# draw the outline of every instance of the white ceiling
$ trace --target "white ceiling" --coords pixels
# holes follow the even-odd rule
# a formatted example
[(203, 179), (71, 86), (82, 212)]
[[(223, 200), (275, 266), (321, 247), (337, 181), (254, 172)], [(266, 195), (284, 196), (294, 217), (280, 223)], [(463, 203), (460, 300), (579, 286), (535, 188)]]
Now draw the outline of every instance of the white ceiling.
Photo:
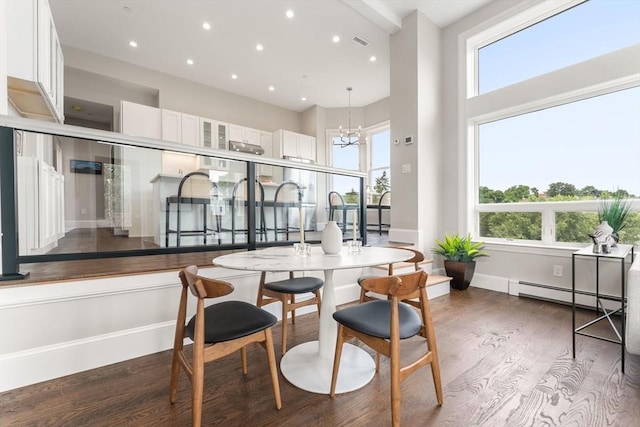
[[(328, 107), (346, 107), (348, 100), (346, 86), (353, 86), (351, 106), (363, 106), (389, 96), (389, 35), (401, 28), (401, 19), (417, 8), (438, 26), (444, 27), (486, 4), (492, 0), (159, 0), (49, 0), (57, 29), (62, 45), (86, 50), (296, 111), (303, 111), (313, 105)], [(369, 45), (364, 47), (350, 40), (356, 35), (368, 41)], [(284, 15), (289, 8), (295, 15), (291, 20)], [(212, 25), (210, 30), (204, 30), (201, 24), (206, 21)], [(129, 47), (129, 40), (136, 40), (138, 48)], [(265, 49), (259, 53), (255, 47), (260, 42)], [(338, 43), (331, 42), (335, 34), (342, 40)], [(193, 59), (194, 65), (187, 65), (186, 59)], [(378, 59), (374, 62), (368, 60), (373, 54)], [(233, 72), (239, 76), (235, 81), (231, 77)]]

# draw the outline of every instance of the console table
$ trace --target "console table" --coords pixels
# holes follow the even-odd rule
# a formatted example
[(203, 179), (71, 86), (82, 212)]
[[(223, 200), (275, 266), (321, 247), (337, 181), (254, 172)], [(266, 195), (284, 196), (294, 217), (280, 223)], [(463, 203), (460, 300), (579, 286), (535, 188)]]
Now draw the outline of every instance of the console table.
[[(633, 245), (619, 244), (611, 248), (611, 253), (594, 253), (591, 245), (577, 251), (572, 254), (572, 314), (573, 336), (572, 341), (573, 357), (575, 360), (576, 346), (576, 335), (581, 335), (606, 341), (619, 344), (621, 345), (621, 370), (624, 374), (625, 364), (625, 308), (626, 300), (625, 296), (626, 274), (626, 259), (630, 256), (632, 263), (634, 256), (634, 250)], [(596, 267), (596, 291), (595, 295), (596, 301), (596, 318), (584, 324), (576, 326), (576, 293), (588, 294), (583, 291), (576, 291), (576, 258), (588, 258), (595, 259)], [(602, 258), (620, 262), (620, 296), (600, 295), (599, 286), (599, 263)], [(609, 322), (609, 324), (616, 335), (618, 339), (613, 339), (588, 333), (583, 330), (590, 326), (605, 319)], [(603, 304), (603, 300), (619, 302), (620, 307), (609, 311)], [(621, 315), (621, 326), (619, 331), (611, 317), (618, 313)], [(600, 308), (603, 314), (598, 316)]]

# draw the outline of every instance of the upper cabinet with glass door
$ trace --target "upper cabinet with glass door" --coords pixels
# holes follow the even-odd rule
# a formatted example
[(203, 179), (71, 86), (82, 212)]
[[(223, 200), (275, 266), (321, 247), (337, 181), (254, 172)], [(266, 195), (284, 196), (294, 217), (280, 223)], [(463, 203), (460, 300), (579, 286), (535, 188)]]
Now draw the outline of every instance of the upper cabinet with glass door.
[[(199, 122), (200, 134), (200, 142), (203, 147), (224, 150), (228, 149), (228, 124), (205, 118), (200, 118)], [(204, 168), (213, 168), (222, 170), (226, 169), (227, 161), (220, 159), (215, 159), (205, 156), (200, 156), (200, 166)], [(214, 164), (214, 160), (217, 160), (216, 164)]]

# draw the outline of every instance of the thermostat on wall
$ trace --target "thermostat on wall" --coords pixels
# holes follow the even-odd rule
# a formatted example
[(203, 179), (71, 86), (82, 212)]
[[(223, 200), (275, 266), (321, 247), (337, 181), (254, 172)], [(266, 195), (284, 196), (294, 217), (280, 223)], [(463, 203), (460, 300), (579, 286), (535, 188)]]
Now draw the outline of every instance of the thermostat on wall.
[(411, 136), (406, 136), (404, 139), (405, 146), (406, 145), (408, 145), (413, 143), (413, 137)]

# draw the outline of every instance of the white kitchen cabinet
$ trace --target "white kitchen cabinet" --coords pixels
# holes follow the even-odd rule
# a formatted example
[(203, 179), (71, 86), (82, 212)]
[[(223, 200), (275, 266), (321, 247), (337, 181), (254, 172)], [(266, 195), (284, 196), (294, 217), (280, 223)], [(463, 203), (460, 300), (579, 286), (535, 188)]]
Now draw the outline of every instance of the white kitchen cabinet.
[(47, 0), (23, 0), (5, 2), (7, 65), (7, 75), (8, 97), (19, 112), (26, 117), (54, 121), (62, 123), (64, 119), (63, 64), (64, 60), (53, 18)]
[[(227, 138), (228, 132), (228, 124), (205, 118), (200, 118), (200, 141), (202, 146), (208, 148), (213, 148), (222, 150), (226, 150), (228, 146)], [(206, 156), (199, 156), (201, 168), (210, 168), (218, 170), (228, 170), (228, 161), (223, 159), (216, 159)]]
[(207, 148), (214, 148), (224, 150), (228, 148), (227, 140), (228, 130), (228, 124), (205, 118), (200, 118), (199, 124), (200, 126), (200, 145)]
[(242, 142), (255, 145), (260, 145), (261, 139), (261, 131), (259, 130), (237, 125), (233, 124), (229, 124), (229, 141)]
[(200, 128), (199, 117), (196, 116), (170, 110), (162, 109), (162, 140), (197, 146), (200, 146)]
[(273, 156), (278, 158), (287, 157), (296, 157), (316, 161), (316, 140), (314, 137), (285, 130), (278, 130), (273, 133)]
[(20, 156), (17, 160), (18, 191), (18, 209), (21, 215), (21, 219), (18, 225), (19, 246), (21, 255), (38, 255), (43, 254), (55, 247), (59, 239), (64, 236), (64, 176), (56, 171), (52, 166), (36, 158)]
[(166, 109), (162, 109), (161, 112), (161, 138), (166, 141), (181, 143), (182, 138), (181, 114), (182, 113)]
[(120, 113), (121, 133), (128, 135), (152, 138), (157, 139), (161, 139), (162, 135), (162, 119), (161, 110), (157, 108), (121, 100)]
[(180, 122), (181, 126), (181, 143), (196, 146), (200, 146), (200, 121), (198, 116), (191, 115), (182, 113)]

